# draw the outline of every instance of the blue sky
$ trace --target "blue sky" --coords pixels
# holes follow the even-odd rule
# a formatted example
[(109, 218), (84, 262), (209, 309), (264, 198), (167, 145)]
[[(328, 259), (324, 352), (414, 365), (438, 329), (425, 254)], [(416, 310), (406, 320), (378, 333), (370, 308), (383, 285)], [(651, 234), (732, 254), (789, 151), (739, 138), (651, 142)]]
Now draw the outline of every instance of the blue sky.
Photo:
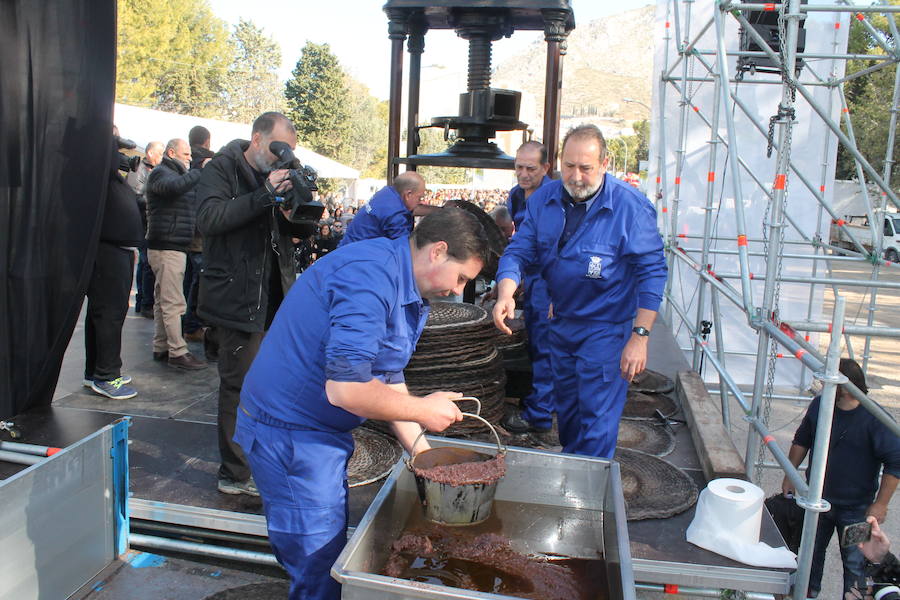
[[(215, 15), (233, 24), (241, 18), (249, 18), (282, 45), (283, 63), (279, 73), (283, 79), (288, 79), (307, 39), (320, 44), (327, 41), (347, 71), (370, 87), (375, 95), (386, 98), (390, 49), (387, 33), (387, 19), (382, 9), (384, 0), (327, 0), (287, 2), (283, 0), (210, 0)], [(448, 31), (436, 31), (426, 35), (426, 51), (423, 57), (423, 65), (445, 64), (449, 67), (464, 68), (467, 54), (466, 43)], [(626, 11), (653, 3), (648, 0), (620, 0), (614, 3), (603, 0), (571, 0), (577, 23), (584, 23), (605, 15)], [(537, 32), (519, 32), (494, 44), (495, 63), (512, 54), (541, 35)]]

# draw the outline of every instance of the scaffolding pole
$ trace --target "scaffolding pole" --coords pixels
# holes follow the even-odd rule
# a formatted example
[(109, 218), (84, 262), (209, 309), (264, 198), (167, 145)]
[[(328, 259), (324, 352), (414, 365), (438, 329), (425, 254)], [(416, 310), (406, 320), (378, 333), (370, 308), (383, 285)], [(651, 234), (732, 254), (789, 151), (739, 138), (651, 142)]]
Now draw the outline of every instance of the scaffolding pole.
[[(900, 209), (898, 194), (890, 188), (894, 144), (900, 111), (900, 49), (888, 42), (899, 38), (895, 17), (900, 5), (855, 6), (843, 0), (841, 5), (806, 5), (797, 0), (781, 3), (742, 3), (718, 0), (709, 20), (693, 0), (669, 0), (665, 14), (674, 22), (675, 40), (667, 22), (658, 100), (657, 198), (670, 266), (670, 281), (665, 294), (667, 316), (677, 320), (689, 343), (679, 342), (697, 371), (712, 367), (719, 382), (723, 424), (731, 431), (730, 397), (734, 397), (750, 427), (745, 457), (748, 470), (780, 466), (797, 487), (799, 503), (806, 512), (793, 598), (805, 598), (818, 513), (829, 509), (822, 497), (826, 452), (818, 452), (809, 467), (809, 486), (772, 437), (761, 405), (774, 399), (798, 401), (804, 396), (773, 392), (773, 374), (779, 358), (800, 366), (799, 390), (810, 374), (823, 383), (815, 447), (827, 449), (836, 388), (839, 383), (896, 436), (900, 429), (886, 411), (837, 372), (843, 338), (852, 357), (851, 336), (864, 336), (863, 369), (867, 371), (872, 338), (900, 338), (900, 329), (874, 325), (878, 289), (900, 289), (900, 284), (878, 278), (882, 270), (900, 267), (881, 254), (886, 202)], [(843, 94), (843, 85), (890, 69), (895, 68), (888, 143), (883, 171), (878, 173), (858, 145), (851, 115)], [(781, 85), (781, 97), (776, 121), (774, 182), (762, 182), (763, 175), (738, 151), (749, 135), (769, 139), (766, 125), (737, 93), (740, 85)], [(800, 22), (810, 13), (854, 14), (854, 20), (886, 54), (875, 55), (841, 52), (841, 22), (835, 23), (831, 51), (796, 51)], [(873, 243), (861, 240), (825, 194), (834, 179), (828, 174), (836, 141), (855, 162)], [(685, 218), (688, 188), (682, 188), (682, 177), (700, 164), (688, 165), (688, 130), (695, 141), (694, 112), (708, 132), (707, 185), (692, 210), (702, 215), (702, 234), (679, 233), (679, 220)], [(807, 160), (791, 161), (795, 103), (801, 98), (811, 108), (810, 125), (826, 132), (819, 174), (810, 173)], [(742, 313), (758, 336), (756, 352), (728, 350), (725, 338), (721, 300), (723, 296)], [(781, 80), (729, 78), (728, 58), (733, 56), (766, 58), (781, 72)], [(751, 201), (743, 190), (745, 174), (770, 203), (762, 239), (750, 238), (744, 206)], [(805, 317), (781, 322), (779, 289), (782, 282), (807, 286)], [(747, 11), (779, 11), (780, 49), (774, 51), (747, 20)], [(845, 322), (845, 300), (841, 290), (852, 287), (870, 288), (865, 326)], [(816, 202), (816, 214), (791, 214), (788, 198), (788, 181), (798, 180)], [(754, 356), (753, 386), (742, 390), (728, 369), (727, 356)], [(725, 21), (730, 15), (759, 48), (758, 52), (727, 50)], [(735, 237), (717, 235), (716, 197), (726, 196), (719, 211), (733, 199)], [(667, 94), (679, 97), (677, 139), (666, 140), (665, 125)], [(706, 114), (695, 101), (693, 81), (714, 83), (714, 106)], [(871, 265), (872, 277), (860, 281), (835, 275), (831, 265)], [(815, 313), (816, 298), (824, 292), (820, 285), (828, 286), (836, 299), (830, 323)], [(687, 277), (692, 271), (699, 280), (695, 296), (676, 299), (671, 280)], [(821, 356), (809, 339), (812, 332), (831, 333), (827, 357)], [(848, 74), (838, 71), (834, 61), (869, 60), (872, 65)], [(738, 273), (717, 271), (716, 258), (737, 256)], [(885, 14), (891, 35), (883, 34), (864, 15)], [(810, 60), (832, 60), (828, 77), (817, 75)], [(782, 271), (783, 261), (789, 258), (809, 267), (808, 272)], [(715, 347), (703, 332), (702, 322), (712, 316)], [(847, 249), (832, 243), (827, 216)], [(665, 176), (666, 156), (672, 157), (675, 173), (671, 181)], [(766, 262), (762, 273), (752, 273), (750, 258)], [(716, 162), (719, 148), (726, 152), (727, 174)], [(812, 88), (829, 90), (824, 103), (813, 96)], [(880, 197), (870, 199), (866, 181), (878, 186)], [(798, 232), (800, 240), (784, 240), (788, 227)], [(695, 77), (691, 60), (702, 66), (707, 74)], [(811, 249), (809, 254), (784, 250), (795, 245)], [(759, 451), (764, 445), (776, 462), (764, 460)], [(809, 75), (801, 81), (797, 69), (799, 59)], [(832, 117), (836, 100), (841, 101), (841, 118)], [(736, 126), (735, 110), (750, 122)], [(681, 246), (685, 239), (700, 240), (696, 247)], [(826, 278), (818, 273), (823, 260), (827, 267)], [(700, 47), (713, 36), (715, 48)], [(736, 246), (718, 247), (719, 242), (735, 242)], [(725, 133), (719, 133), (719, 121), (724, 121)], [(809, 223), (816, 216), (814, 234)]]

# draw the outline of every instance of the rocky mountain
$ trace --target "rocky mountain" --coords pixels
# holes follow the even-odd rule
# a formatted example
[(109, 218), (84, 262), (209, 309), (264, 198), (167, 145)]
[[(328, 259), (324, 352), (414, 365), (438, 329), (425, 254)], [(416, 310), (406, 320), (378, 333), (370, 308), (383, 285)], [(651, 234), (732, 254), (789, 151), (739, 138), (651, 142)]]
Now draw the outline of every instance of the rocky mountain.
[[(655, 6), (648, 6), (580, 24), (568, 37), (568, 50), (563, 62), (562, 120), (611, 120), (623, 123), (649, 117), (647, 109), (637, 104), (623, 102), (622, 98), (632, 98), (649, 105), (651, 101), (654, 49), (657, 40), (653, 37), (655, 14)], [(526, 51), (497, 65), (492, 76), (492, 87), (523, 91), (523, 120), (539, 128), (543, 115), (544, 72), (546, 61), (546, 43), (541, 40), (531, 44)]]

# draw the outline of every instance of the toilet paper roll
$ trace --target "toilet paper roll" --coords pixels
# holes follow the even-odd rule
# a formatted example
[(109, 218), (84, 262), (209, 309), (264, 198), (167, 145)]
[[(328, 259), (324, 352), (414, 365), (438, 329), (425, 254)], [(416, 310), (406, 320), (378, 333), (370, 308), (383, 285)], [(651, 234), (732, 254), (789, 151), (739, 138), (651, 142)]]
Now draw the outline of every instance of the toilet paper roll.
[(711, 481), (707, 487), (708, 495), (705, 509), (708, 513), (705, 517), (722, 524), (737, 541), (750, 544), (756, 544), (759, 540), (761, 521), (764, 500), (764, 493), (762, 489), (752, 483), (737, 479), (723, 478)]
[(749, 482), (736, 479), (723, 478), (711, 481), (701, 493), (696, 506), (695, 516), (686, 533), (687, 541), (706, 549), (747, 564), (764, 567), (787, 568), (796, 568), (796, 556), (786, 548), (773, 548), (759, 541), (764, 495), (763, 489)]

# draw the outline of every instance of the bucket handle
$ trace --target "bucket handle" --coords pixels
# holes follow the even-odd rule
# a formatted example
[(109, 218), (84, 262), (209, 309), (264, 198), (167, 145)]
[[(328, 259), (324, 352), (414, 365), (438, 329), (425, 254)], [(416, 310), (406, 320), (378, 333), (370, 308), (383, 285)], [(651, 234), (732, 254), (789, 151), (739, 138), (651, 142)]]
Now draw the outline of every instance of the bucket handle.
[(455, 402), (468, 401), (472, 401), (476, 403), (477, 407), (475, 413), (475, 415), (481, 416), (480, 415), (482, 409), (482, 405), (481, 401), (477, 398), (473, 396), (465, 396), (463, 397), (457, 398), (451, 400)]
[[(498, 454), (504, 454), (506, 451), (502, 444), (502, 443), (496, 430), (491, 423), (479, 415), (475, 414), (462, 412), (463, 417), (468, 417), (477, 419), (483, 422), (490, 430), (494, 435), (497, 445)], [(423, 428), (419, 435), (415, 439), (412, 448), (415, 448), (419, 441), (426, 432), (426, 428)], [(412, 462), (417, 454), (407, 459), (406, 462), (407, 467), (412, 471), (413, 469)], [(470, 400), (475, 398), (460, 398), (459, 400), (465, 399)]]

